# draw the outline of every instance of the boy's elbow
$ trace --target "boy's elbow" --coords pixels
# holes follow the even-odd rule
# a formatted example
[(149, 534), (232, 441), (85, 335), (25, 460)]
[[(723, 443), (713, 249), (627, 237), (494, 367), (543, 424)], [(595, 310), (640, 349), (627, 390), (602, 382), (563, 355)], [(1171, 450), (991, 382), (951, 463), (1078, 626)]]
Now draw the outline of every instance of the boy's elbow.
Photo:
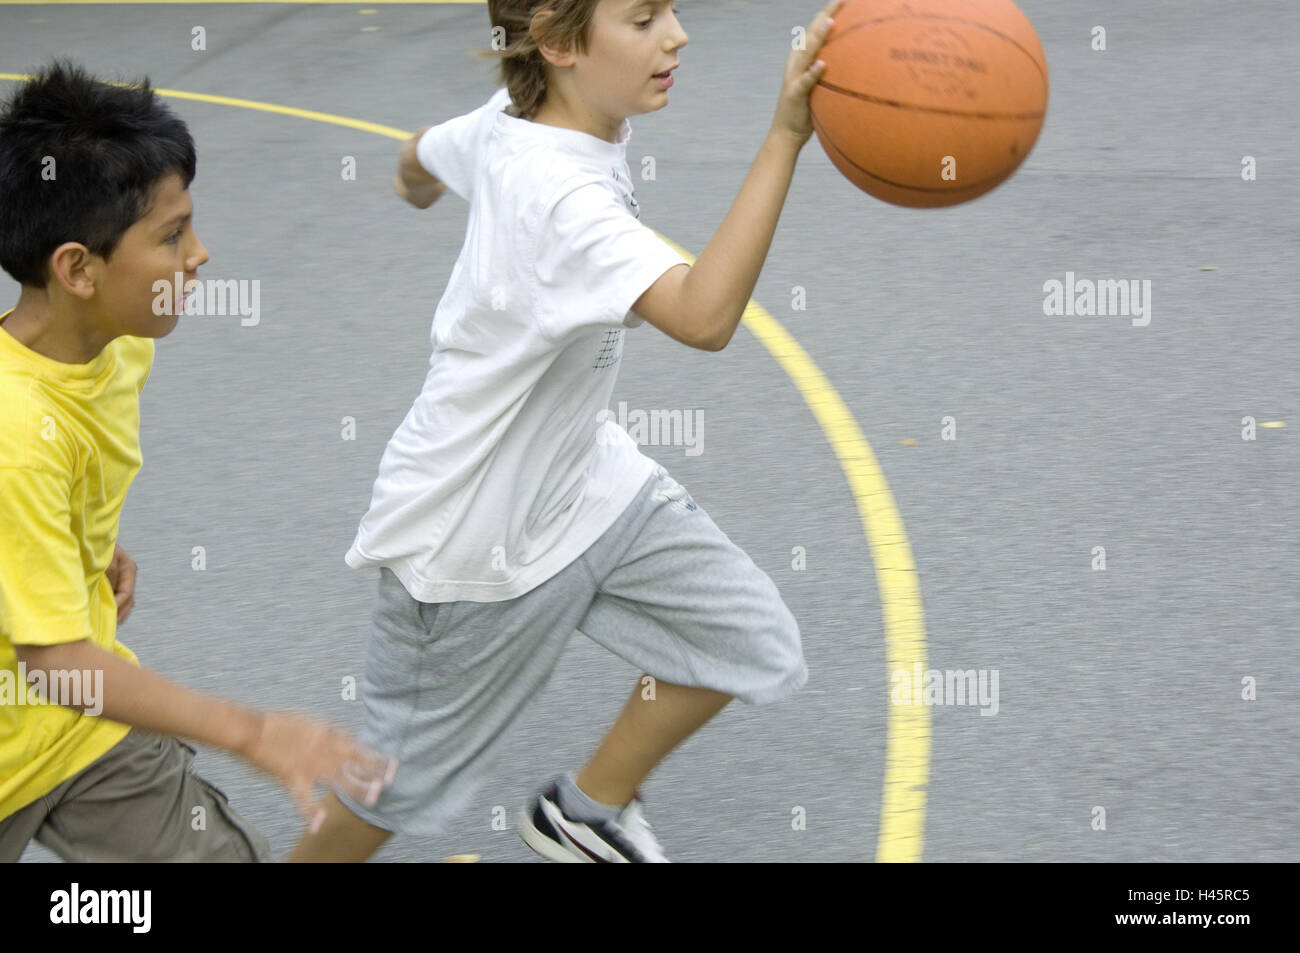
[(702, 323), (711, 330), (697, 346), (703, 350), (714, 352), (724, 350), (734, 333), (735, 322), (724, 322), (714, 321)]

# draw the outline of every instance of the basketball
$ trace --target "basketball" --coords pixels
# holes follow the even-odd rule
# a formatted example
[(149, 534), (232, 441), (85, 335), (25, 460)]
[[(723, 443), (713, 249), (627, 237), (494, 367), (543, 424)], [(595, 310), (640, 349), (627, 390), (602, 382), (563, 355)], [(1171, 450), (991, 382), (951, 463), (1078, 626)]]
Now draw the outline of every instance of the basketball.
[(841, 173), (862, 190), (883, 201), (906, 207), (954, 206), (983, 195), (1007, 179), (1028, 156), (1041, 130), (1048, 99), (1048, 70), (1042, 46), (1029, 20), (1011, 0), (849, 0), (841, 8), (818, 56), (826, 66), (809, 98), (814, 129), (824, 150)]

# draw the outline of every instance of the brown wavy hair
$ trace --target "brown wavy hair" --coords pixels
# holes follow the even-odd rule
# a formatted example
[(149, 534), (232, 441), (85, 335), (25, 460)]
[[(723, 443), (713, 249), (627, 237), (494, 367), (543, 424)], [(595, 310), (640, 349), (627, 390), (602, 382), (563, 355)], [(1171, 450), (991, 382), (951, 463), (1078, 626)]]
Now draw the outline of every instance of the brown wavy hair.
[[(492, 49), (474, 51), (478, 57), (496, 59), (499, 65), (499, 81), (508, 88), (516, 117), (531, 118), (546, 100), (546, 72), (548, 65), (539, 50), (539, 42), (586, 54), (589, 46), (591, 27), (599, 0), (488, 0), (487, 4), (493, 31)], [(553, 10), (553, 15), (538, 22), (536, 36), (531, 31), (533, 16), (542, 10)]]

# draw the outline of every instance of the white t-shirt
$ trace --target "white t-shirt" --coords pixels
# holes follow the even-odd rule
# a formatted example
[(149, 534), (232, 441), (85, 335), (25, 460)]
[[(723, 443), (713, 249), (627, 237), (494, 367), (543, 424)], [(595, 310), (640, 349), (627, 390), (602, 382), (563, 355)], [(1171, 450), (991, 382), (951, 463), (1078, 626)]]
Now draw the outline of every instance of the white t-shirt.
[(422, 392), (389, 442), (381, 461), (371, 503), (345, 561), (352, 567), (388, 566), (419, 602), (498, 601), (520, 596), (561, 571), (595, 542), (621, 514), (657, 466), (613, 419), (608, 409), (622, 355), (624, 330), (643, 323), (630, 307), (665, 271), (686, 261), (641, 222), (625, 156), (631, 125), (625, 119), (618, 143), (509, 116), (509, 93), (503, 87), (483, 107), (429, 129), (418, 142), (418, 161), (470, 204), (465, 241), (433, 320), (433, 352)]

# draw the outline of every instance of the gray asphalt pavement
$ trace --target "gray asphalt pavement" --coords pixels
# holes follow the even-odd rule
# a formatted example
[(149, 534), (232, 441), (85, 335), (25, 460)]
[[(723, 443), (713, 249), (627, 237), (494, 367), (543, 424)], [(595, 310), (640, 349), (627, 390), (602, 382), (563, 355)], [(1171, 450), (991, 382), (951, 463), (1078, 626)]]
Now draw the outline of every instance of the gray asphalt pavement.
[[(998, 670), (1001, 699), (993, 718), (970, 706), (935, 706), (924, 843), (926, 861), (1294, 861), (1300, 858), (1296, 502), (1300, 421), (1295, 271), (1299, 210), (1294, 3), (1024, 1), (1052, 68), (1050, 114), (1033, 154), (1009, 182), (973, 204), (938, 212), (889, 207), (857, 191), (810, 141), (754, 297), (794, 334), (839, 391), (881, 461), (919, 568), (930, 668)], [(261, 280), (261, 324), (196, 317), (161, 342), (142, 404), (145, 464), (125, 507), (120, 541), (140, 565), (135, 612), (120, 634), (146, 664), (193, 687), (262, 706), (299, 708), (359, 729), (361, 705), (339, 699), (342, 678), (360, 676), (374, 577), (343, 565), (386, 441), (422, 385), (432, 313), (460, 248), (467, 207), (452, 195), (426, 214), (402, 205), (389, 188), (395, 141), (318, 122), (205, 103), (172, 101), (199, 143), (195, 225), (213, 256), (204, 277)], [(744, 329), (722, 353), (691, 352), (646, 325), (629, 334), (617, 397), (631, 408), (702, 411), (705, 451), (646, 446), (777, 583), (801, 625), (812, 679), (805, 694), (766, 709), (733, 705), (671, 756), (646, 785), (649, 820), (675, 861), (870, 861), (876, 853), (890, 687), (874, 568), (850, 487), (809, 409), (768, 352)], [(468, 52), (489, 40), (483, 5), (353, 6), (0, 6), (0, 72), (23, 73), (60, 54), (110, 78), (149, 75), (158, 87), (259, 100), (413, 129), (478, 107), (494, 88), (487, 67)], [(634, 118), (629, 164), (654, 155), (658, 179), (636, 183), (643, 221), (697, 255), (723, 220), (770, 123), (792, 27), (810, 20), (817, 4), (756, 1), (682, 3), (689, 42), (666, 109)], [(477, 852), (487, 861), (535, 860), (511, 830), (493, 830), (494, 807), (509, 814), (549, 775), (583, 763), (640, 674), (578, 635), (479, 799), (444, 838), (392, 840), (377, 859), (409, 862)], [(221, 752), (203, 751), (198, 765), (284, 853), (302, 830), (289, 798), (274, 782)], [(1045, 316), (1043, 284), (1070, 271), (1082, 278), (1150, 280), (1152, 318)], [(1242, 417), (1287, 423), (1242, 440)], [(0, 275), (0, 305), (11, 306), (18, 288)], [(807, 288), (807, 311), (792, 310), (791, 287)], [(207, 51), (190, 50), (193, 26), (206, 28)], [(342, 157), (357, 158), (357, 181), (340, 178)], [(1093, 26), (1107, 28), (1107, 51), (1091, 49)], [(206, 547), (207, 571), (190, 569), (194, 546)], [(1242, 157), (1256, 158), (1257, 180), (1242, 181)], [(806, 808), (807, 830), (791, 830), (793, 807)], [(940, 439), (943, 417), (955, 418), (957, 440)], [(341, 439), (341, 418), (356, 419), (356, 440)], [(55, 859), (34, 845), (24, 860)]]

